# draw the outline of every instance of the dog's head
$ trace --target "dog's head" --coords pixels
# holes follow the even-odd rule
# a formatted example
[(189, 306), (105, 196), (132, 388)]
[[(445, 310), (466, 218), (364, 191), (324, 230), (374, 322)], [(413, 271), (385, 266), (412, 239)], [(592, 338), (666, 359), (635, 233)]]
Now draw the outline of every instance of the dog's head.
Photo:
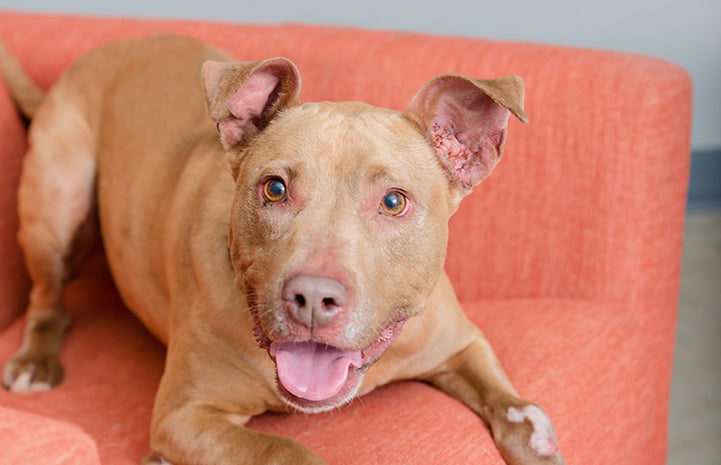
[(279, 390), (287, 403), (303, 411), (319, 411), (335, 407), (351, 399), (361, 385), (362, 374), (390, 345), (407, 319), (421, 312), (442, 271), (447, 245), (447, 222), (462, 197), (489, 175), (501, 156), (510, 112), (525, 121), (522, 81), (517, 76), (483, 81), (456, 75), (438, 76), (421, 88), (404, 114), (359, 103), (299, 103), (300, 78), (294, 65), (286, 59), (278, 58), (253, 63), (207, 62), (202, 71), (210, 115), (215, 120), (236, 186), (230, 215), (229, 248), (238, 283), (245, 292), (256, 323), (256, 338), (275, 361)]

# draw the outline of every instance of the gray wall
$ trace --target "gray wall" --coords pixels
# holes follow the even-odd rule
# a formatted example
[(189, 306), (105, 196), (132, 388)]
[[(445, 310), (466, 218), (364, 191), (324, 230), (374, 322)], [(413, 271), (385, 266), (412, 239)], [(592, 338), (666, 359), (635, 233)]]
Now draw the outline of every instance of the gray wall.
[(288, 21), (345, 25), (540, 42), (618, 50), (647, 54), (671, 60), (685, 67), (693, 77), (695, 87), (693, 144), (694, 150), (713, 151), (721, 150), (721, 0), (598, 0), (591, 2), (580, 0), (438, 0), (358, 0), (351, 2), (327, 0), (278, 0), (262, 2), (219, 0), (183, 0), (167, 1), (131, 0), (0, 0), (0, 8), (33, 11), (112, 15), (207, 19), (237, 22), (281, 22)]

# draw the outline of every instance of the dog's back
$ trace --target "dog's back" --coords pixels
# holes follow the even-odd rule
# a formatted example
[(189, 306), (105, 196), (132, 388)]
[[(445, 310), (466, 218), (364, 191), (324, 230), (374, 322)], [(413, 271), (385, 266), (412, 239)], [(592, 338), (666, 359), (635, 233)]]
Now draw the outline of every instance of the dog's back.
[[(233, 185), (214, 125), (208, 116), (200, 79), (202, 63), (210, 58), (221, 59), (225, 56), (192, 39), (160, 37), (136, 47), (133, 41), (119, 46), (129, 48), (125, 53), (108, 50), (126, 61), (118, 73), (122, 73), (122, 79), (112, 79), (110, 88), (105, 93), (100, 118), (98, 153), (98, 195), (102, 234), (110, 266), (124, 300), (152, 330), (167, 342), (167, 305), (171, 290), (163, 286), (169, 281), (165, 270), (184, 271), (177, 266), (168, 266), (168, 260), (177, 260), (182, 251), (172, 249), (177, 243), (167, 232), (183, 231), (200, 215), (212, 215), (209, 204), (218, 208), (219, 217), (226, 221)], [(218, 202), (208, 202), (208, 189), (228, 196)]]

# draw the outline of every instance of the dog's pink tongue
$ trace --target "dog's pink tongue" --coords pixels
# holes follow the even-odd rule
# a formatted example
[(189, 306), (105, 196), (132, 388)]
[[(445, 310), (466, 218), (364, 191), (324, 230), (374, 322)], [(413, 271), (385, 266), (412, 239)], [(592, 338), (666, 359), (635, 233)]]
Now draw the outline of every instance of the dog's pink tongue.
[(361, 351), (347, 352), (326, 345), (310, 342), (271, 344), (270, 355), (275, 357), (278, 377), (284, 388), (297, 397), (312, 401), (319, 401), (329, 399), (338, 393), (346, 382), (350, 366), (361, 367)]

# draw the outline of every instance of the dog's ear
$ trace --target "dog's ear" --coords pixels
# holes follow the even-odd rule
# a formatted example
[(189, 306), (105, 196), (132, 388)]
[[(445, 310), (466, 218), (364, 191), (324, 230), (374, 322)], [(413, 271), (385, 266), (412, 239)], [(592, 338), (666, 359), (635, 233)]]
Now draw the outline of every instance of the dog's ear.
[(231, 62), (209, 61), (205, 62), (202, 69), (202, 82), (210, 115), (216, 123), (222, 144), (232, 158), (232, 153), (239, 154), (244, 146), (260, 131), (264, 129), (278, 112), (287, 107), (297, 103), (300, 91), (300, 76), (294, 64), (286, 58), (272, 58), (257, 62)]
[(462, 193), (466, 194), (490, 174), (501, 157), (507, 131), (507, 122), (511, 113), (524, 122), (529, 121), (523, 109), (524, 89), (522, 78), (513, 76), (489, 80), (478, 80), (458, 75), (442, 75), (430, 81), (422, 87), (410, 103), (407, 116), (416, 123), (435, 151), (452, 180), (462, 187)]

